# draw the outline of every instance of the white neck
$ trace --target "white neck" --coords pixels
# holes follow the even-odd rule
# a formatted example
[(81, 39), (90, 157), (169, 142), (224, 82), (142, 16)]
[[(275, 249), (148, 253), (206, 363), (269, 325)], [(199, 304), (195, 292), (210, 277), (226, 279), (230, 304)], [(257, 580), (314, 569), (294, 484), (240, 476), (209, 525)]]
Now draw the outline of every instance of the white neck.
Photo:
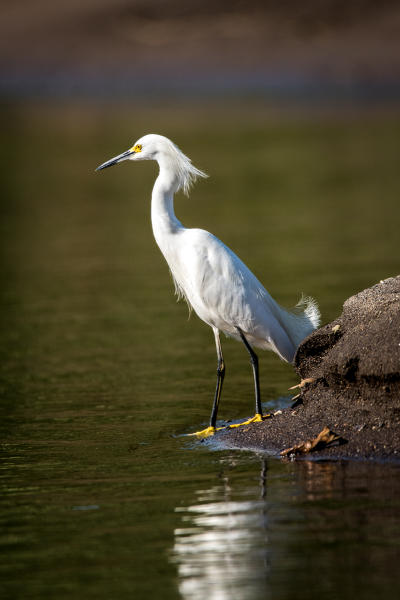
[(151, 218), (154, 237), (161, 250), (165, 253), (165, 246), (169, 237), (184, 228), (174, 213), (173, 197), (178, 188), (178, 179), (173, 169), (171, 169), (167, 161), (159, 161), (160, 172), (155, 182), (152, 193), (151, 210)]

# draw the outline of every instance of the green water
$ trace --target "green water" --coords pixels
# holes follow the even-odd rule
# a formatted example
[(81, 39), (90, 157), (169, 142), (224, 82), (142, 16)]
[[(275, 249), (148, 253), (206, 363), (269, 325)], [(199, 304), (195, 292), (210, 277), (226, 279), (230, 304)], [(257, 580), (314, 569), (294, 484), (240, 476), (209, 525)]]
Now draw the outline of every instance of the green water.
[[(25, 107), (2, 109), (1, 184), (1, 441), (1, 589), (3, 598), (163, 598), (204, 599), (373, 598), (400, 592), (397, 566), (400, 534), (400, 474), (397, 466), (363, 463), (294, 463), (194, 442), (182, 435), (207, 422), (211, 408), (216, 362), (212, 332), (173, 298), (173, 282), (151, 235), (149, 198), (156, 170), (154, 163), (124, 164), (95, 175), (94, 167), (130, 146), (142, 134), (153, 131), (170, 136), (211, 178), (197, 184), (189, 200), (181, 196), (176, 199), (176, 212), (185, 225), (204, 227), (219, 236), (243, 258), (279, 302), (291, 307), (302, 291), (318, 299), (325, 323), (339, 314), (344, 298), (399, 271), (399, 119), (382, 115), (306, 117), (276, 116), (258, 107), (254, 111), (164, 108), (143, 111), (140, 107)], [(245, 348), (231, 340), (223, 340), (227, 369), (220, 419), (238, 419), (253, 414), (252, 377)], [(289, 387), (298, 381), (291, 368), (269, 352), (260, 355), (263, 400), (271, 406), (287, 405)]]

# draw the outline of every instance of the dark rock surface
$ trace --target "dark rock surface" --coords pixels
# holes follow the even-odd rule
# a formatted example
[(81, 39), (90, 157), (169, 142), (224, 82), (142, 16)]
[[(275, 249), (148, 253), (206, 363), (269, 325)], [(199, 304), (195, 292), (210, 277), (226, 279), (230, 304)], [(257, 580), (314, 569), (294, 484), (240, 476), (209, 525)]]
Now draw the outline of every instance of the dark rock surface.
[(295, 356), (295, 367), (302, 379), (312, 380), (302, 386), (294, 405), (260, 424), (255, 424), (220, 433), (223, 442), (231, 447), (237, 447), (266, 450), (279, 454), (282, 450), (317, 436), (326, 425), (346, 442), (314, 452), (307, 456), (333, 458), (352, 457), (400, 460), (400, 275), (383, 281), (346, 300), (341, 317), (316, 331), (301, 343)]

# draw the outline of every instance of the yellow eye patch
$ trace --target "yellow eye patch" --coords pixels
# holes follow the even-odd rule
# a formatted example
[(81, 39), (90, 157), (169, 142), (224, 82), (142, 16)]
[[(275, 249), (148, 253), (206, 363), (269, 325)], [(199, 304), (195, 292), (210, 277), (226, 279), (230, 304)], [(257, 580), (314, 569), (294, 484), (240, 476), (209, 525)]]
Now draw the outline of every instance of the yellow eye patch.
[(136, 153), (141, 152), (142, 150), (142, 145), (140, 144), (138, 144), (136, 145), (130, 149), (131, 152)]

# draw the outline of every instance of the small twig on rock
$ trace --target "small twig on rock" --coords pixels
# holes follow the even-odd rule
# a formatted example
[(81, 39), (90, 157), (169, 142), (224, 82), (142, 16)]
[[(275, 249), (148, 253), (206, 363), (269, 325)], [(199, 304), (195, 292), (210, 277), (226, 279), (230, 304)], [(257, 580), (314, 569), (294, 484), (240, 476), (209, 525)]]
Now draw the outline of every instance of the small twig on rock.
[(291, 405), (291, 409), (293, 409), (297, 407), (302, 404), (303, 404), (303, 400), (301, 396), (301, 393), (300, 393), (290, 399), (294, 403)]
[(315, 381), (315, 378), (304, 378), (306, 379), (302, 379), (300, 383), (293, 386), (288, 389), (291, 390), (298, 388), (301, 388), (308, 384), (309, 383), (313, 383), (311, 382)]
[(336, 441), (340, 443), (345, 441), (345, 440), (333, 432), (326, 426), (314, 439), (307, 440), (292, 447), (286, 449), (281, 452), (281, 456), (287, 456), (291, 454), (305, 454), (316, 450), (320, 450), (326, 447)]

